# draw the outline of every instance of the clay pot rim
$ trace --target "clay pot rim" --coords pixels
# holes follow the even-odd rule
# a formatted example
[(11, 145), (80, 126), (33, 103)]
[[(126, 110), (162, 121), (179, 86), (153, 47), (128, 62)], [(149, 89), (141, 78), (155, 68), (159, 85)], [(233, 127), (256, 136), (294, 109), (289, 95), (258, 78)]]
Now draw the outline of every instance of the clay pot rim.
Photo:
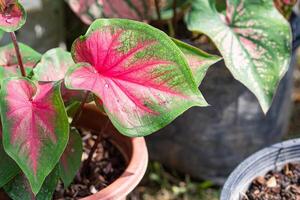
[(128, 165), (126, 169), (120, 177), (111, 184), (97, 193), (93, 195), (80, 199), (82, 200), (113, 200), (124, 199), (139, 183), (142, 179), (147, 169), (148, 163), (148, 153), (145, 140), (144, 138), (127, 138), (131, 140), (132, 146), (132, 155)]

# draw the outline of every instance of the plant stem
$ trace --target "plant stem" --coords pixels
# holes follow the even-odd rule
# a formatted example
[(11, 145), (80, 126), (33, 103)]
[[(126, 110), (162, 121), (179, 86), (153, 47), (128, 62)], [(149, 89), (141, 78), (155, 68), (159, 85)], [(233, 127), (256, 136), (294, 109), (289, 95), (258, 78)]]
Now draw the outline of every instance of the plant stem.
[(99, 133), (97, 138), (89, 153), (88, 157), (85, 161), (83, 165), (82, 171), (85, 173), (88, 173), (89, 172), (88, 168), (97, 149), (97, 148), (103, 137), (102, 137), (108, 126), (110, 120), (109, 119), (108, 117), (106, 122), (104, 126)]
[(87, 91), (81, 103), (79, 108), (77, 110), (72, 120), (71, 125), (74, 125), (78, 120), (81, 114), (85, 104), (87, 100), (90, 93), (90, 91)]
[(169, 36), (175, 38), (176, 36), (175, 30), (173, 24), (171, 20), (168, 20), (167, 25), (168, 23)]
[(176, 38), (177, 23), (177, 0), (173, 0), (173, 7), (172, 5), (173, 9), (173, 14), (172, 23), (174, 31), (174, 34)]
[(17, 57), (18, 62), (22, 76), (25, 77), (26, 77), (26, 73), (23, 63), (20, 51), (19, 45), (17, 41), (16, 35), (13, 31), (12, 33), (11, 31), (10, 36), (14, 46)]
[(159, 4), (159, 0), (155, 0), (155, 5), (156, 11), (158, 18), (158, 20), (161, 20), (161, 14)]

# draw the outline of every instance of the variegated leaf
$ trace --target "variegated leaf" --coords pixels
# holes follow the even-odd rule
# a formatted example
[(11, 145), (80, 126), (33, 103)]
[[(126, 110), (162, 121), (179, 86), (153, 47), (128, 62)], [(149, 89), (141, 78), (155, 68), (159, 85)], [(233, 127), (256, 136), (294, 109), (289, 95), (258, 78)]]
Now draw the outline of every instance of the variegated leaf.
[(68, 139), (69, 127), (68, 120), (60, 94), (59, 83), (55, 83), (37, 84), (26, 78), (9, 78), (4, 80), (0, 95), (0, 103), (1, 117), (3, 125), (3, 140), (4, 148), (8, 155), (14, 159), (27, 177), (31, 185), (34, 194), (38, 193), (45, 179), (53, 169), (58, 162), (67, 144)]
[(4, 30), (6, 32), (12, 32), (17, 30), (23, 26), (26, 20), (26, 13), (23, 7), (18, 1), (19, 0), (0, 0), (0, 29)]
[(61, 158), (60, 157), (59, 168), (59, 174), (64, 184), (64, 187), (67, 188), (72, 182), (76, 174), (80, 167), (81, 163), (81, 159), (83, 150), (82, 143), (82, 139), (80, 135), (76, 129), (74, 129), (70, 131), (70, 135), (68, 144)]
[(123, 1), (117, 0), (65, 0), (70, 6), (73, 11), (80, 17), (83, 22), (87, 24), (91, 24), (95, 20), (99, 18), (105, 17), (114, 18), (124, 18), (137, 20), (142, 21), (147, 20), (152, 13), (154, 3), (150, 3), (154, 0), (121, 0)]
[(195, 80), (199, 87), (207, 71), (210, 66), (221, 60), (222, 59), (218, 56), (209, 54), (199, 49), (188, 44), (175, 39), (172, 39), (175, 43), (180, 49), (184, 54), (186, 59), (187, 59), (188, 63), (193, 75)]
[(70, 66), (74, 65), (74, 62), (72, 58), (70, 53), (60, 48), (56, 48), (48, 51), (42, 56), (41, 61), (34, 69), (34, 74), (33, 79), (40, 81), (46, 82), (57, 81), (64, 79), (66, 73)]
[(117, 129), (122, 133), (129, 136), (144, 136), (152, 133), (167, 125), (183, 112), (193, 106), (206, 106), (207, 104), (197, 87), (187, 63), (183, 55), (178, 48), (166, 34), (146, 24), (124, 19), (102, 19), (94, 22), (91, 26), (86, 35), (81, 37), (74, 42), (72, 49), (72, 53), (74, 60), (79, 63), (69, 70), (65, 79), (66, 86), (71, 89), (78, 89), (91, 91), (100, 98), (103, 103), (106, 112)]
[(273, 2), (269, 0), (261, 0), (257, 1), (249, 0), (228, 0), (227, 3), (226, 15), (217, 12), (214, 0), (195, 0), (192, 8), (187, 18), (188, 28), (193, 31), (202, 32), (210, 37), (219, 49), (224, 58), (226, 65), (236, 79), (243, 83), (247, 87), (256, 95), (264, 112), (267, 112), (271, 104), (279, 82), (287, 70), (289, 65), (291, 48), (291, 31), (288, 23), (275, 8)]
[[(16, 53), (13, 44), (10, 44), (3, 47), (0, 47), (0, 83), (5, 79), (9, 77), (21, 76), (21, 73), (18, 64)], [(41, 57), (41, 55), (37, 52), (26, 45), (21, 43), (19, 43), (20, 52), (22, 56), (23, 64), (28, 75), (32, 70), (32, 69), (39, 61)]]

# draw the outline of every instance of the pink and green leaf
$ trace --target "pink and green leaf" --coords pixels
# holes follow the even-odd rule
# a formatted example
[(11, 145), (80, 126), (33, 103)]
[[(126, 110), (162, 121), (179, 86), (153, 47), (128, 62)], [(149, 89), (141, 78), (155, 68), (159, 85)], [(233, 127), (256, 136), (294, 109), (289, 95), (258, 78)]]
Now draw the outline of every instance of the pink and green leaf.
[(53, 194), (57, 186), (59, 178), (57, 166), (46, 179), (42, 186), (41, 190), (39, 192), (35, 197), (33, 193), (32, 192), (29, 183), (25, 176), (21, 174), (18, 174), (14, 179), (4, 186), (5, 191), (9, 196), (11, 198), (14, 200), (33, 200), (31, 199), (40, 200), (52, 200), (53, 198)]
[(209, 54), (199, 49), (188, 44), (175, 39), (173, 39), (174, 43), (178, 46), (185, 56), (186, 59), (192, 72), (194, 78), (198, 86), (200, 85), (206, 73), (210, 66), (221, 60), (222, 59), (218, 56)]
[[(54, 82), (62, 80), (65, 78), (66, 73), (71, 66), (75, 64), (70, 53), (60, 48), (56, 48), (48, 51), (41, 57), (41, 60), (36, 66), (33, 70), (33, 75), (32, 79), (37, 81), (44, 82)], [(64, 83), (62, 83), (61, 90), (62, 97), (64, 101), (68, 103), (69, 102), (75, 100), (81, 101), (84, 95), (82, 92), (75, 91), (71, 90), (68, 90), (64, 85)]]
[(274, 6), (273, 1), (261, 1), (260, 3), (250, 0), (227, 0), (227, 7), (225, 15), (218, 13), (215, 7), (215, 0), (194, 0), (192, 8), (187, 17), (188, 28), (192, 31), (201, 32), (209, 36), (216, 45), (224, 58), (225, 63), (235, 78), (241, 82), (255, 94), (265, 114), (270, 108), (274, 94), (281, 79), (287, 71), (289, 65), (291, 48), (291, 30), (289, 24)]
[(137, 20), (142, 21), (147, 20), (152, 13), (153, 9), (153, 5), (152, 0), (121, 0), (123, 1), (117, 0), (102, 0), (104, 1), (98, 0), (65, 0), (70, 6), (73, 11), (80, 17), (83, 22), (87, 24), (91, 24), (96, 19), (105, 17), (112, 18), (123, 18)]
[(0, 141), (0, 179), (0, 188), (1, 188), (17, 175), (19, 172), (20, 174), (20, 169), (13, 159), (11, 159), (4, 150), (2, 143), (2, 138)]
[[(9, 77), (16, 77), (21, 76), (21, 73), (18, 64), (17, 58), (13, 44), (10, 44), (0, 48), (0, 82), (5, 79)], [(24, 66), (27, 73), (28, 74), (31, 72), (33, 67), (38, 63), (41, 58), (41, 54), (40, 54), (26, 45), (25, 44), (19, 43), (20, 51), (21, 53)]]
[(201, 93), (200, 93), (189, 68), (186, 59), (180, 50), (166, 34), (146, 24), (129, 20), (119, 19), (102, 19), (94, 22), (91, 26), (86, 35), (81, 37), (74, 42), (72, 49), (73, 60), (78, 63), (69, 70), (66, 76), (65, 81), (66, 86), (71, 89), (91, 91), (100, 98), (106, 112), (113, 123), (120, 132), (129, 136), (144, 136), (152, 133), (167, 125), (186, 110), (193, 106), (206, 106), (207, 104)]
[(38, 84), (26, 78), (15, 78), (4, 79), (0, 95), (0, 103), (1, 117), (3, 125), (3, 142), (4, 148), (8, 155), (15, 160), (28, 179), (34, 193), (37, 194), (41, 187), (45, 179), (53, 169), (58, 162), (67, 144), (69, 131), (69, 127), (68, 120), (60, 94), (60, 83), (52, 83)]
[(83, 150), (82, 143), (82, 139), (80, 135), (76, 129), (72, 129), (70, 132), (68, 145), (67, 146), (61, 158), (60, 157), (59, 168), (59, 174), (64, 184), (64, 187), (67, 188), (72, 182), (76, 174), (80, 167), (81, 163), (81, 159)]
[(6, 32), (13, 32), (17, 30), (22, 27), (25, 23), (26, 19), (26, 13), (23, 7), (18, 1), (19, 0), (0, 0), (0, 29), (4, 30)]
[(42, 56), (41, 60), (33, 70), (34, 74), (33, 79), (44, 82), (48, 82), (57, 81), (64, 79), (66, 73), (70, 66), (74, 65), (74, 62), (72, 58), (70, 53), (60, 48), (56, 48), (48, 51)]

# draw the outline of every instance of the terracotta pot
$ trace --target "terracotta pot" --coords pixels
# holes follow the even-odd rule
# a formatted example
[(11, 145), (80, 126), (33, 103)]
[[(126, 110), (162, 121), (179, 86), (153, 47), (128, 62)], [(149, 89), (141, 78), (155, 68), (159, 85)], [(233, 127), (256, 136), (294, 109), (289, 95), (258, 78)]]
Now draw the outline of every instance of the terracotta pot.
[[(109, 130), (109, 136), (110, 140), (120, 151), (124, 157), (128, 165), (124, 173), (116, 180), (110, 185), (105, 188), (99, 192), (95, 194), (81, 199), (82, 200), (125, 200), (126, 196), (136, 187), (143, 177), (146, 171), (148, 162), (148, 154), (146, 144), (144, 138), (132, 138), (126, 137), (122, 135), (116, 130), (112, 124), (109, 124), (107, 130)], [(91, 130), (100, 131), (102, 127), (107, 121), (107, 117), (101, 114), (101, 113), (95, 106), (91, 104), (87, 104), (77, 124), (79, 126)]]

